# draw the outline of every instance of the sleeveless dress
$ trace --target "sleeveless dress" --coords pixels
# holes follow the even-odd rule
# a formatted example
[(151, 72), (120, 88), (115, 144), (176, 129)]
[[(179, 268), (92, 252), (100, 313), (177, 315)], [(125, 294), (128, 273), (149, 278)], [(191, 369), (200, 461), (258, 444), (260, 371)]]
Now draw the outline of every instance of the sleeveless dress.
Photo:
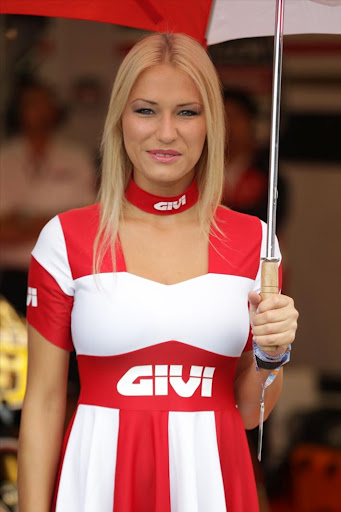
[(173, 285), (165, 285), (127, 272), (121, 246), (117, 245), (115, 274), (109, 253), (105, 255), (100, 274), (92, 275), (93, 246), (99, 222), (99, 205), (92, 206), (57, 215), (43, 228), (33, 252), (29, 275), (27, 319), (48, 341), (65, 350), (76, 350), (81, 386), (78, 406), (65, 436), (52, 511), (62, 512), (258, 512), (258, 502), (249, 450), (241, 417), (235, 402), (233, 388), (237, 362), (243, 351), (252, 349), (248, 308), (248, 291), (260, 289), (260, 257), (265, 248), (265, 225), (258, 218), (237, 213), (222, 207), (217, 209), (216, 220), (220, 232), (212, 228), (210, 236), (208, 273)]

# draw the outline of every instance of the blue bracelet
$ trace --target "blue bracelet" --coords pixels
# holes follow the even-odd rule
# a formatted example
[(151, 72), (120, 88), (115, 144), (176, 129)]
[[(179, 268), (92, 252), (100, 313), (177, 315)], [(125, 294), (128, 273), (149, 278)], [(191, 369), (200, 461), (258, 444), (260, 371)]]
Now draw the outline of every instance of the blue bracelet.
[(271, 370), (278, 369), (285, 364), (290, 361), (290, 357), (291, 345), (288, 346), (286, 351), (282, 354), (272, 356), (262, 350), (257, 343), (253, 340), (253, 350), (257, 365), (260, 368)]

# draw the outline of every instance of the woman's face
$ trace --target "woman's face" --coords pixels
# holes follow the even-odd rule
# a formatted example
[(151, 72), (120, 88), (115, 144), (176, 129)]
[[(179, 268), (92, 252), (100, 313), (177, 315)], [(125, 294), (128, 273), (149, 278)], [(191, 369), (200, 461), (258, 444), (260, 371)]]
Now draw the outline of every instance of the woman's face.
[(174, 195), (180, 193), (189, 186), (194, 177), (196, 164), (201, 156), (206, 137), (206, 123), (203, 104), (200, 94), (191, 77), (186, 73), (168, 64), (164, 64), (147, 68), (137, 79), (132, 90), (122, 116), (122, 126), (124, 142), (127, 153), (133, 165), (134, 181), (142, 188), (152, 193)]

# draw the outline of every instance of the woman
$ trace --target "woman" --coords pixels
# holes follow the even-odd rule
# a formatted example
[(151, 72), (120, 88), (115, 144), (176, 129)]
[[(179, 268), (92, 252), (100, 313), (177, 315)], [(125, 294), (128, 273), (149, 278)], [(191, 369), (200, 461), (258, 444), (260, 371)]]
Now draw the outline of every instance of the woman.
[[(55, 487), (52, 509), (61, 512), (101, 511), (132, 512), (257, 511), (257, 500), (244, 429), (257, 426), (262, 385), (272, 371), (261, 369), (257, 373), (253, 360), (248, 303), (260, 367), (268, 356), (261, 348), (276, 347), (274, 355), (276, 369), (287, 359), (287, 347), (294, 339), (297, 315), (291, 298), (277, 295), (259, 303), (259, 266), (264, 227), (257, 218), (241, 215), (219, 206), (224, 170), (224, 115), (219, 83), (213, 65), (200, 45), (184, 35), (161, 34), (148, 37), (136, 45), (125, 58), (115, 80), (103, 137), (103, 175), (100, 204), (66, 213), (51, 220), (42, 232), (33, 253), (29, 286), (29, 375), (20, 436), (19, 492), (22, 512), (48, 512)], [(76, 347), (81, 383), (79, 405), (65, 439), (60, 470), (57, 474), (63, 428), (68, 351)], [(266, 392), (265, 410), (268, 415), (280, 394), (282, 370)]]

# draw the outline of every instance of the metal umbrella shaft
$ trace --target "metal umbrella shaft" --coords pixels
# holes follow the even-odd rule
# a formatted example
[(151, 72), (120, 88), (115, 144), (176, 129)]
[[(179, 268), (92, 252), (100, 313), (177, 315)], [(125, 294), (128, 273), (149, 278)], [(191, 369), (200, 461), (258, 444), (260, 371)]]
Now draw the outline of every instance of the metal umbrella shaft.
[(277, 0), (276, 24), (274, 40), (273, 73), (272, 100), (271, 142), (270, 143), (269, 173), (269, 184), (268, 213), (267, 220), (268, 224), (266, 254), (266, 259), (273, 259), (275, 256), (275, 240), (276, 220), (277, 194), (278, 161), (279, 151), (279, 138), (280, 116), (282, 65), (283, 47), (284, 4), (286, 0)]
[(262, 264), (261, 281), (261, 291), (262, 299), (266, 298), (269, 294), (278, 293), (278, 270), (277, 259), (275, 255), (276, 210), (277, 204), (278, 159), (279, 151), (279, 136), (280, 114), (281, 88), (282, 65), (283, 45), (284, 11), (285, 0), (277, 0), (276, 19), (274, 41), (273, 72), (272, 101), (271, 137), (270, 144), (269, 171), (268, 207), (267, 220), (267, 229), (266, 252), (264, 260)]

